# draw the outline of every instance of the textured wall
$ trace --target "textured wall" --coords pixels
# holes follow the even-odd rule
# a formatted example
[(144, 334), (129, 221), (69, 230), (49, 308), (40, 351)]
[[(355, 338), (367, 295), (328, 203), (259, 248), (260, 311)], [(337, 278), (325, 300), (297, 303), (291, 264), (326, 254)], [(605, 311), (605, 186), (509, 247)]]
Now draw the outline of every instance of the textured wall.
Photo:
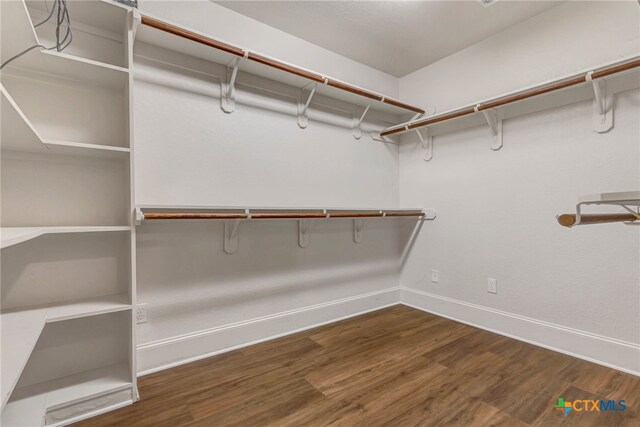
[[(488, 126), (475, 127), (435, 136), (433, 161), (423, 162), (415, 135), (406, 135), (400, 154), (400, 205), (431, 205), (438, 210), (438, 220), (421, 234), (401, 274), (401, 285), (419, 291), (635, 344), (640, 342), (640, 229), (619, 224), (564, 229), (556, 223), (555, 214), (573, 211), (577, 197), (591, 193), (636, 190), (640, 188), (640, 92), (636, 89), (615, 95), (615, 128), (601, 135), (592, 130), (592, 101), (561, 105), (503, 121), (504, 148), (491, 152)], [(470, 47), (401, 80), (401, 97), (411, 101), (431, 105), (442, 111), (622, 57), (640, 52), (639, 6), (634, 2), (570, 2)], [(498, 295), (486, 293), (488, 277), (498, 279)], [(440, 270), (440, 284), (431, 283), (431, 269)], [(615, 32), (601, 22), (615, 22)], [(494, 328), (506, 331), (506, 324)]]

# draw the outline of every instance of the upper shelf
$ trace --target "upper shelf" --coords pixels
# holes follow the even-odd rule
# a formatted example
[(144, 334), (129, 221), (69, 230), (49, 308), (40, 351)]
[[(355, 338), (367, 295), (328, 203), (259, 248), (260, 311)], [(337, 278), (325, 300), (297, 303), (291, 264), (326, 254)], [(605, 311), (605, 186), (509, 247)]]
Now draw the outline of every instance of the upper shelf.
[[(128, 82), (128, 72), (126, 68), (61, 52), (36, 48), (10, 63), (3, 71), (18, 71), (24, 69), (35, 72), (107, 87), (124, 91)], [(26, 4), (22, 1), (3, 1), (1, 4), (3, 33), (12, 35), (8, 37), (2, 37), (2, 62), (32, 46), (48, 43), (40, 41), (34, 30), (33, 23)], [(117, 24), (123, 28), (126, 22), (126, 9), (103, 1), (71, 2), (69, 8), (74, 20), (79, 13), (80, 18), (94, 16), (95, 25), (111, 26)], [(29, 8), (40, 7), (44, 8), (44, 2), (36, 1), (28, 1)], [(102, 21), (109, 21), (108, 25)]]
[(128, 231), (132, 228), (128, 226), (53, 226), (51, 227), (4, 227), (0, 228), (0, 235), (1, 243), (0, 248), (6, 248), (36, 238), (45, 234), (87, 233), (90, 232), (103, 232)]
[(624, 192), (619, 192), (601, 193), (593, 195), (583, 196), (579, 198), (579, 203), (586, 204), (613, 204), (636, 205), (640, 205), (640, 191), (628, 191)]
[[(593, 97), (593, 91), (588, 83), (597, 79), (608, 82), (607, 93), (639, 87), (640, 83), (640, 57), (634, 56), (555, 80), (542, 83), (520, 90), (485, 100), (463, 107), (389, 127), (379, 134), (383, 137), (398, 134), (426, 127), (433, 129), (434, 133), (438, 133), (466, 127), (475, 126), (485, 122), (484, 114), (490, 110), (499, 110), (501, 119), (511, 117), (545, 108), (540, 102), (536, 105), (523, 106), (521, 101), (536, 98), (546, 98), (546, 109), (549, 103), (559, 105), (569, 102), (579, 102)], [(566, 97), (565, 89), (581, 87), (582, 92)], [(555, 96), (554, 101), (548, 101)]]
[(340, 81), (319, 73), (293, 65), (265, 55), (224, 42), (194, 30), (184, 28), (174, 24), (144, 15), (136, 32), (136, 40), (224, 65), (228, 64), (235, 58), (247, 58), (240, 61), (238, 69), (245, 72), (290, 85), (302, 88), (314, 82), (318, 84), (315, 92), (353, 104), (366, 106), (370, 104), (371, 109), (397, 114), (404, 113), (424, 114), (424, 109), (412, 106), (386, 96)]
[(126, 158), (130, 152), (130, 148), (90, 144), (67, 141), (44, 139), (35, 128), (5, 88), (0, 84), (1, 99), (1, 112), (3, 119), (3, 125), (1, 131), (1, 150), (8, 150), (26, 152), (48, 153), (89, 157), (112, 158)]

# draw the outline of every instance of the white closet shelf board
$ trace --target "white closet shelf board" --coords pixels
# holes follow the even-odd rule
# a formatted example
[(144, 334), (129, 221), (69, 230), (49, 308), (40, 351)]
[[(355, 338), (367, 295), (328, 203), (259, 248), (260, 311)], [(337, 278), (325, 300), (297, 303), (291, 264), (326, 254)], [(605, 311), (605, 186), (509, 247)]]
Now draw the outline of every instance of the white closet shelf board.
[[(507, 119), (585, 101), (594, 99), (593, 86), (589, 81), (581, 84), (550, 92), (508, 104), (496, 107), (500, 119)], [(487, 126), (485, 115), (481, 111), (416, 128), (424, 130), (428, 129), (431, 136), (443, 134), (477, 126)], [(635, 68), (597, 79), (606, 82), (606, 91), (607, 95), (633, 89), (640, 88), (640, 68)], [(504, 93), (492, 98), (478, 101), (470, 104), (482, 104), (553, 82), (564, 79), (560, 78), (547, 81), (511, 92)], [(597, 70), (612, 65), (608, 63), (586, 69), (571, 75), (584, 74), (592, 70)], [(461, 107), (436, 113), (437, 116), (450, 114), (470, 106)], [(637, 58), (637, 56), (626, 57), (615, 62), (623, 62)], [(416, 133), (414, 128), (401, 133), (410, 134)], [(390, 128), (394, 129), (401, 126), (396, 125)], [(427, 120), (426, 116), (419, 120)]]
[(85, 233), (94, 232), (107, 232), (128, 231), (132, 230), (130, 226), (55, 226), (53, 227), (4, 227), (0, 228), (0, 237), (1, 243), (0, 248), (5, 248), (36, 238), (45, 234)]
[(12, 36), (8, 37), (2, 37), (1, 42), (1, 62), (3, 62), (31, 46), (40, 44), (34, 30), (32, 23), (25, 5), (22, 1), (0, 1), (1, 15), (1, 24), (3, 31)]
[(602, 193), (580, 197), (579, 200), (580, 203), (600, 203), (605, 204), (608, 202), (614, 202), (632, 204), (640, 204), (640, 191), (628, 191), (626, 192), (620, 192)]
[[(239, 58), (238, 56), (171, 34), (164, 32), (146, 25), (139, 25), (136, 32), (136, 41), (142, 42), (226, 66), (235, 58)], [(247, 73), (295, 87), (310, 89), (309, 85), (315, 81), (249, 60), (240, 60), (238, 70)], [(364, 107), (369, 104), (371, 109), (397, 115), (412, 113), (405, 109), (367, 98), (363, 96), (318, 83), (316, 87), (316, 93), (352, 104)], [(188, 28), (188, 31), (207, 37), (212, 36)], [(255, 53), (265, 57), (272, 58), (267, 55), (256, 52)], [(363, 110), (358, 111), (361, 115)]]
[[(112, 34), (122, 39), (125, 31), (127, 22), (126, 15), (131, 10), (127, 6), (106, 0), (73, 0), (67, 2), (68, 11), (72, 21), (72, 25), (77, 22)], [(27, 7), (37, 10), (43, 14), (48, 15), (47, 3), (51, 7), (52, 1), (45, 2), (44, 0), (26, 0)]]
[(2, 326), (1, 332), (2, 344), (2, 378), (1, 382), (2, 396), (2, 406), (4, 407), (26, 364), (46, 323), (120, 311), (131, 309), (128, 295), (122, 294), (98, 297), (74, 301), (7, 311), (0, 314)]
[(34, 49), (10, 64), (4, 69), (10, 72), (18, 73), (22, 70), (28, 70), (40, 74), (54, 76), (61, 79), (70, 80), (94, 86), (100, 86), (119, 91), (124, 91), (128, 83), (128, 69), (113, 65), (60, 52), (38, 49)]
[(108, 158), (127, 158), (130, 148), (103, 145), (44, 139), (35, 128), (4, 87), (0, 86), (2, 99), (1, 112), (3, 119), (3, 123), (1, 131), (2, 150), (48, 153), (74, 156)]
[(50, 381), (18, 389), (2, 413), (2, 425), (11, 426), (29, 426), (44, 425), (44, 419), (48, 409), (112, 392), (123, 390), (130, 390), (132, 386), (130, 369), (125, 363), (92, 370)]
[(283, 207), (251, 206), (207, 206), (175, 205), (136, 205), (137, 208), (148, 212), (173, 210), (174, 211), (193, 211), (191, 210), (218, 212), (235, 212), (248, 210), (251, 211), (264, 211), (268, 212), (289, 211), (309, 212), (328, 211), (379, 211), (402, 212), (416, 211), (423, 210), (423, 208), (374, 207)]

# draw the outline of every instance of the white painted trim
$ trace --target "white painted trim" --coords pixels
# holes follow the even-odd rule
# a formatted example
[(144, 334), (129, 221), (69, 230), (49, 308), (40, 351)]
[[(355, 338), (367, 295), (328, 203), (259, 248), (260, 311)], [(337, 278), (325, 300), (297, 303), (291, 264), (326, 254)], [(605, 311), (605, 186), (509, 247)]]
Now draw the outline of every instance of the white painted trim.
[(400, 299), (402, 304), (465, 324), (565, 354), (588, 361), (635, 375), (640, 377), (640, 345), (562, 326), (482, 306), (413, 289), (400, 287)]
[(140, 345), (137, 347), (138, 375), (141, 376), (258, 343), (320, 326), (373, 311), (399, 304), (400, 298), (400, 288), (395, 287), (378, 291), (311, 306), (235, 323)]

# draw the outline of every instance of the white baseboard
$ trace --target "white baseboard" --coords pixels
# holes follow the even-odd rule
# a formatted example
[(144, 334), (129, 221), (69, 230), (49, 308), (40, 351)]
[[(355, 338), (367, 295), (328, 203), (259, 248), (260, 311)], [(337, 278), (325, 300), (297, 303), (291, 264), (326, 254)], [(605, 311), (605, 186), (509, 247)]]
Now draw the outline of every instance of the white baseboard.
[(400, 287), (400, 299), (402, 304), (462, 323), (552, 350), (635, 375), (640, 376), (640, 345), (585, 332), (546, 322), (461, 301), (413, 289)]
[(370, 293), (258, 318), (170, 338), (137, 346), (137, 355), (138, 375), (143, 375), (236, 349), (301, 331), (398, 304), (400, 300), (400, 289), (396, 287)]

